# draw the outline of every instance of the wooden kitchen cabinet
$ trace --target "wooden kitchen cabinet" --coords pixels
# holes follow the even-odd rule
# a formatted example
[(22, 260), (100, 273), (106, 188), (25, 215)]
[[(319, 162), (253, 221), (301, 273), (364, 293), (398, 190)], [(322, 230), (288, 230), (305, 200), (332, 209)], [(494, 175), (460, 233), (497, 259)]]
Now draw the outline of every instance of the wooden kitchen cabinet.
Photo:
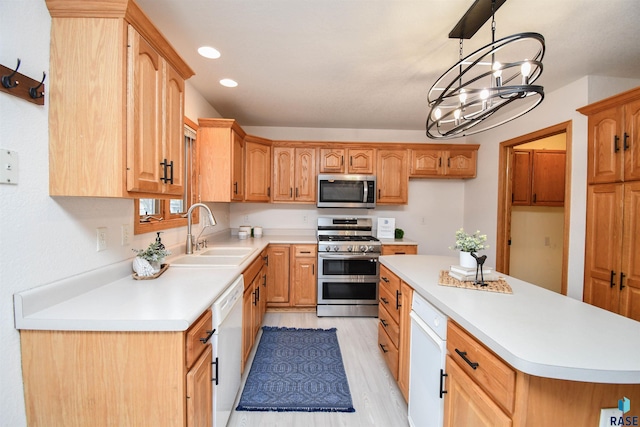
[(564, 206), (566, 150), (513, 150), (513, 160), (512, 205), (517, 206)]
[(418, 249), (418, 245), (405, 245), (387, 244), (383, 244), (381, 250), (381, 255), (394, 255), (413, 254), (417, 254)]
[(315, 308), (317, 304), (317, 277), (316, 273), (317, 267), (317, 245), (292, 245), (291, 249), (293, 258), (291, 274), (291, 294), (293, 307), (311, 307)]
[(330, 148), (320, 148), (320, 162), (319, 173), (331, 173), (340, 174), (344, 173), (355, 174), (366, 174), (370, 175), (375, 173), (375, 150), (372, 148)]
[(378, 191), (377, 204), (408, 204), (408, 179), (407, 150), (401, 149), (377, 149), (377, 181)]
[(638, 217), (640, 213), (640, 130), (640, 87), (582, 108), (577, 111), (589, 116), (587, 214), (585, 252), (584, 301), (633, 319), (640, 320), (640, 256), (637, 251), (640, 228)]
[(255, 339), (262, 324), (264, 314), (266, 310), (267, 284), (266, 269), (265, 271), (266, 254), (261, 254), (243, 271), (243, 276), (244, 283), (242, 325), (242, 349), (241, 372), (243, 372), (248, 358), (255, 343)]
[(410, 315), (412, 307), (413, 293), (414, 289), (402, 280), (400, 291), (400, 316), (399, 320), (400, 336), (400, 341), (398, 347), (399, 352), (398, 375), (398, 385), (406, 401), (408, 402), (409, 396), (410, 364), (411, 323), (411, 319)]
[(273, 148), (274, 161), (273, 159), (273, 194), (272, 198), (273, 202), (293, 202), (314, 203), (316, 200), (316, 179), (317, 175), (316, 168), (316, 149), (312, 147), (288, 147), (277, 146)]
[(165, 332), (116, 332), (21, 330), (20, 335), (27, 424), (31, 426), (98, 426), (151, 425), (174, 426), (211, 425), (212, 410), (211, 357), (210, 329), (211, 325), (211, 311), (207, 310), (187, 331)]
[(426, 148), (414, 148), (410, 150), (410, 177), (449, 178), (475, 178), (477, 165), (477, 152), (480, 145), (466, 145), (442, 144), (438, 145), (434, 144)]
[(267, 278), (269, 285), (267, 289), (267, 296), (266, 300), (268, 307), (288, 307), (290, 299), (289, 287), (290, 267), (290, 245), (285, 245), (269, 244), (267, 251)]
[(49, 191), (51, 196), (140, 197), (169, 198), (184, 193), (183, 170), (183, 153), (184, 81), (194, 74), (133, 1), (120, 0), (105, 6), (104, 2), (72, 0), (63, 2), (46, 1), (52, 19), (49, 97)]
[(244, 200), (254, 202), (269, 202), (271, 198), (271, 167), (272, 163), (271, 156), (271, 142), (267, 140), (247, 135), (245, 138), (245, 164), (244, 168), (245, 174), (245, 185)]
[(244, 141), (245, 133), (235, 120), (223, 119), (200, 118), (197, 134), (198, 155), (200, 164), (200, 200), (207, 202), (221, 202), (244, 201)]
[(603, 100), (577, 110), (588, 117), (588, 160), (587, 175), (589, 184), (620, 182), (625, 181), (640, 180), (640, 87)]

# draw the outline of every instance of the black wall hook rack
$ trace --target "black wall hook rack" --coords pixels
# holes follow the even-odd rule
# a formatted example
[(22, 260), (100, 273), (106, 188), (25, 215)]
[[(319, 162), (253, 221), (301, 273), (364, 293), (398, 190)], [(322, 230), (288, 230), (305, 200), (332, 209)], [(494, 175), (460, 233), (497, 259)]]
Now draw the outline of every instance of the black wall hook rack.
[(43, 71), (43, 76), (41, 81), (35, 80), (18, 72), (21, 62), (18, 58), (16, 67), (13, 69), (0, 64), (0, 74), (1, 78), (0, 91), (16, 96), (20, 98), (38, 105), (44, 105), (44, 99), (45, 87), (44, 82), (47, 74)]

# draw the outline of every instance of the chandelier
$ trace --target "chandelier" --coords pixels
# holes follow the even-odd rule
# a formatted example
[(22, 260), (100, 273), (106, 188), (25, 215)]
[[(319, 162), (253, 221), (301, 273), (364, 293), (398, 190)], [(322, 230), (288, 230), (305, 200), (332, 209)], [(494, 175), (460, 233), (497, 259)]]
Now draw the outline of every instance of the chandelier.
[[(515, 34), (495, 41), (495, 12), (506, 0), (486, 0), (476, 0), (449, 35), (450, 38), (460, 38), (460, 60), (442, 75), (429, 90), (428, 101), (430, 109), (426, 124), (426, 134), (431, 139), (444, 139), (471, 135), (497, 127), (525, 114), (541, 103), (544, 97), (543, 87), (533, 84), (542, 73), (545, 44), (544, 38), (541, 34), (530, 32)], [(492, 20), (491, 30), (492, 36), (491, 43), (463, 58), (462, 49), (464, 39), (470, 39), (490, 16)]]

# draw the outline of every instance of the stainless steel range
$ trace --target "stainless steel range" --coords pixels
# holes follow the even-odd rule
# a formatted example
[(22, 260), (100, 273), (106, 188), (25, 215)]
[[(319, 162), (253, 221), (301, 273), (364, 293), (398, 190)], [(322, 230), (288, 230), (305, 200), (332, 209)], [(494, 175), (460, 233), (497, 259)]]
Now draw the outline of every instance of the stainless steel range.
[(378, 317), (378, 293), (380, 242), (372, 234), (372, 218), (319, 217), (317, 230), (318, 240), (318, 293), (317, 316), (347, 316)]

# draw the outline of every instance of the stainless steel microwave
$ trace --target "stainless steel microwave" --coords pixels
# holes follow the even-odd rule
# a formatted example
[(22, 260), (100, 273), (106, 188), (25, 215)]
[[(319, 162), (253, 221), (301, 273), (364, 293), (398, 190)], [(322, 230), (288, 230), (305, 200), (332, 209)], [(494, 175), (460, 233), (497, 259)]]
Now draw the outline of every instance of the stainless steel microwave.
[(370, 209), (376, 207), (376, 176), (372, 175), (338, 175), (318, 174), (317, 197), (317, 207), (322, 208), (365, 208)]

